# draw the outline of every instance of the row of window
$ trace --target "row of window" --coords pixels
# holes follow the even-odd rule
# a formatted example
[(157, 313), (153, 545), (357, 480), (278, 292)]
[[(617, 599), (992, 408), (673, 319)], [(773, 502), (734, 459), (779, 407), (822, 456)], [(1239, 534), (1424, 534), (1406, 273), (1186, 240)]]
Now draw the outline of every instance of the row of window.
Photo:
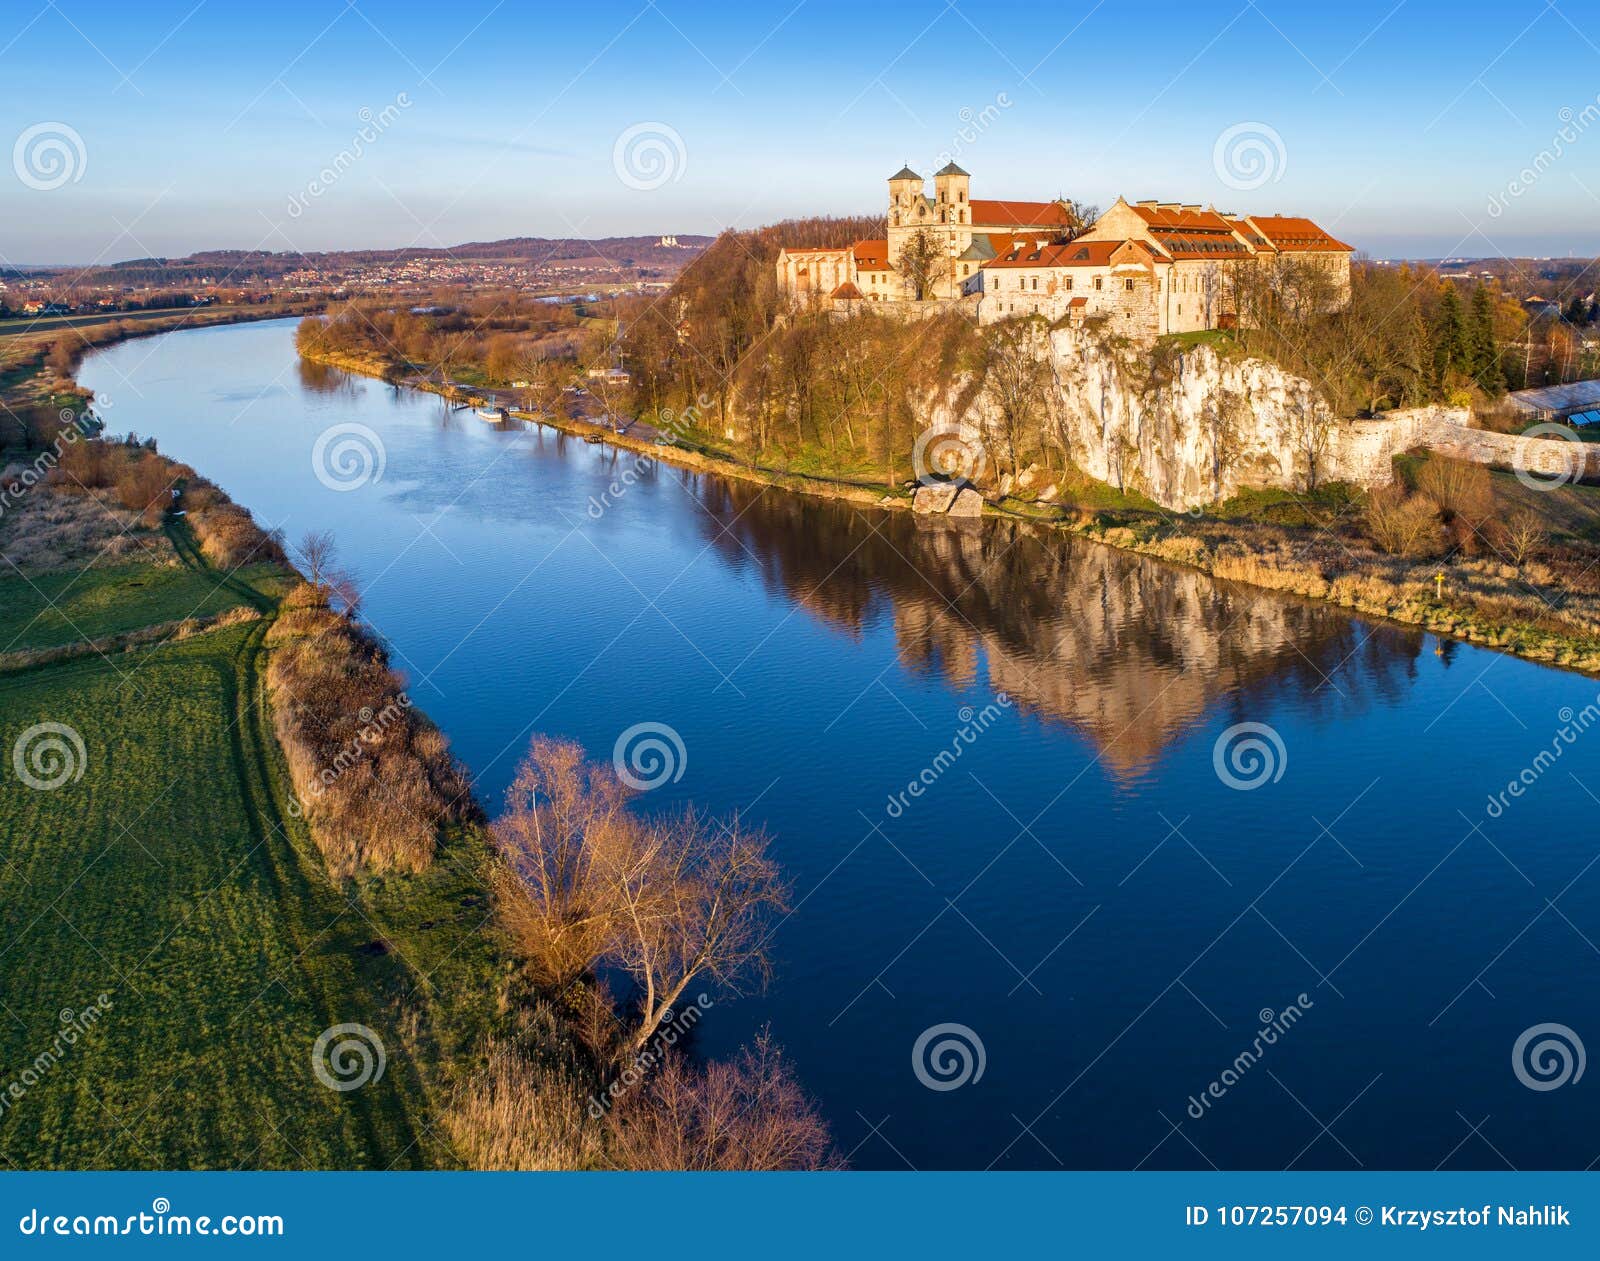
[[(1039, 287), (1039, 277), (1018, 277), (1017, 289), (1037, 291)], [(1071, 291), (1074, 287), (1074, 277), (1068, 276), (1062, 279), (1061, 288), (1066, 291)], [(1123, 289), (1130, 292), (1135, 289), (1136, 281), (1131, 278), (1123, 278)], [(1096, 276), (1093, 280), (1093, 289), (1101, 292), (1104, 287), (1104, 277)], [(1003, 288), (1003, 276), (995, 275), (995, 289), (998, 293)], [(964, 268), (963, 275), (967, 274)]]

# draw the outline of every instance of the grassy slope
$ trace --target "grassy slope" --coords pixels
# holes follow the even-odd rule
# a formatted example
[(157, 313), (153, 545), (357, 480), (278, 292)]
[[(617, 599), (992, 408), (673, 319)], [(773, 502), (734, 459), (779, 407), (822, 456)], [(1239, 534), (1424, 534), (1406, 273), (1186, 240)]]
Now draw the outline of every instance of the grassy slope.
[[(262, 621), (107, 660), (92, 658), (0, 678), (0, 753), (34, 722), (65, 722), (82, 734), (88, 755), (82, 779), (54, 791), (30, 790), (9, 773), (0, 777), (0, 867), (5, 891), (0, 966), (0, 1090), (51, 1043), (63, 1009), (83, 1011), (104, 991), (113, 1001), (107, 1016), (0, 1117), (0, 1159), (18, 1167), (407, 1167), (451, 1162), (429, 1126), (443, 1080), (467, 1057), (491, 1020), (496, 962), (478, 870), (478, 840), (452, 836), (429, 874), (342, 890), (330, 885), (303, 825), (285, 809), (287, 780), (264, 706), (261, 642), (270, 623)], [(389, 1065), (382, 1079), (350, 1092), (329, 1091), (312, 1073), (311, 1046), (324, 1028), (349, 1021), (370, 1026), (384, 1041)], [(248, 602), (271, 611), (273, 584), (203, 570), (187, 534), (174, 532), (174, 545), (222, 607)], [(129, 585), (97, 574), (123, 626), (166, 620), (173, 590)]]

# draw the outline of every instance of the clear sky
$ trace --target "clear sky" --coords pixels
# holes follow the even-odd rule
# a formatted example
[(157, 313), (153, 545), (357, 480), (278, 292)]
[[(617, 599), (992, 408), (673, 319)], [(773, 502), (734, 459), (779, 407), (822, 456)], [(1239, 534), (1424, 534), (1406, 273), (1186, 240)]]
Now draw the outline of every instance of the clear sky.
[(227, 247), (299, 249), (441, 245), (503, 237), (709, 232), (804, 214), (879, 211), (887, 177), (905, 161), (926, 175), (947, 155), (972, 172), (974, 196), (1044, 198), (1062, 194), (1105, 206), (1119, 195), (1216, 204), (1220, 210), (1305, 213), (1373, 256), (1600, 254), (1600, 8), (1593, 0), (1334, 3), (1217, 0), (1212, 4), (1067, 0), (1044, 4), (805, 0), (714, 2), (433, 0), (429, 3), (0, 0), (0, 156), (0, 258), (13, 262), (91, 262)]

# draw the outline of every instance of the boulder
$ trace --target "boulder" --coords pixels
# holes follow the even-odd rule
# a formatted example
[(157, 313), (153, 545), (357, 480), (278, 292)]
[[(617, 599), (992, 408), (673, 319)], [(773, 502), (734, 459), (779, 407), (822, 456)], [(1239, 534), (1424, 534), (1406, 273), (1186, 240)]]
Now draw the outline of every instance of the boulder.
[(981, 517), (984, 502), (980, 494), (971, 487), (963, 487), (955, 497), (948, 510), (948, 515), (955, 517)]
[(913, 511), (918, 513), (933, 514), (940, 514), (948, 512), (957, 498), (961, 487), (950, 485), (926, 485), (918, 487), (913, 500)]

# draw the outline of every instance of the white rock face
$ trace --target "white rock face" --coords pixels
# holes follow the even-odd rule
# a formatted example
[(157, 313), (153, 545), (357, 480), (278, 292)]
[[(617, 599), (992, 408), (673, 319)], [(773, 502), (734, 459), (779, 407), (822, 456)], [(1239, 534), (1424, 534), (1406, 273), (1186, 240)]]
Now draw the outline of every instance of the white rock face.
[[(1370, 485), (1390, 481), (1389, 457), (1407, 447), (1424, 427), (1414, 423), (1354, 422), (1336, 419), (1313, 384), (1263, 360), (1241, 355), (1220, 355), (1209, 346), (1148, 348), (1117, 345), (1079, 329), (1038, 333), (1038, 353), (1050, 363), (1050, 382), (1045, 403), (1046, 431), (1058, 435), (1066, 457), (1091, 476), (1176, 510), (1217, 502), (1248, 486), (1304, 490), (1313, 481), (1348, 480)], [(1002, 449), (994, 400), (981, 389), (962, 412), (958, 404), (965, 381), (932, 402), (930, 422), (978, 436), (994, 458)], [(1442, 408), (1451, 415), (1433, 418), (1431, 428), (1463, 429), (1465, 413)]]

